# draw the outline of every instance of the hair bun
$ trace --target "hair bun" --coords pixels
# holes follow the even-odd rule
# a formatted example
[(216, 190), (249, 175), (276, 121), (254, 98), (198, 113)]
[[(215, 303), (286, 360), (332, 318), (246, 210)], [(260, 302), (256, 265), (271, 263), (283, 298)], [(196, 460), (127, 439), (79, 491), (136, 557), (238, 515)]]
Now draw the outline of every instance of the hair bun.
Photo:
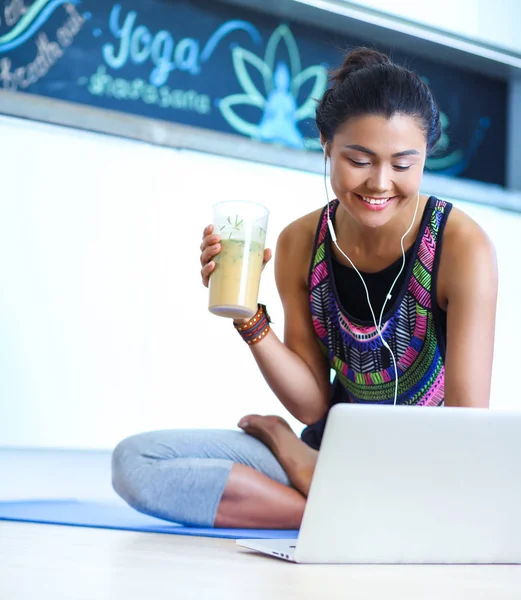
[(388, 56), (375, 50), (367, 48), (357, 48), (349, 53), (346, 57), (341, 67), (332, 73), (331, 80), (334, 84), (339, 84), (346, 80), (350, 75), (359, 70), (379, 65), (390, 65), (392, 64)]

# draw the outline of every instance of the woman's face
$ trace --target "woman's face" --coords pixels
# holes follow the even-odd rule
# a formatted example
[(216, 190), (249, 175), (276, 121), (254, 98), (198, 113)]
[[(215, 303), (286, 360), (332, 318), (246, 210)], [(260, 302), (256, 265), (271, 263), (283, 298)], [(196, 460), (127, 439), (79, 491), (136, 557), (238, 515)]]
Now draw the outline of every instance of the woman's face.
[(389, 222), (408, 205), (417, 198), (426, 158), (426, 137), (417, 120), (412, 117), (397, 114), (388, 119), (383, 116), (369, 115), (353, 118), (342, 125), (326, 148), (330, 159), (331, 186), (342, 206), (361, 225), (372, 227), (380, 227)]

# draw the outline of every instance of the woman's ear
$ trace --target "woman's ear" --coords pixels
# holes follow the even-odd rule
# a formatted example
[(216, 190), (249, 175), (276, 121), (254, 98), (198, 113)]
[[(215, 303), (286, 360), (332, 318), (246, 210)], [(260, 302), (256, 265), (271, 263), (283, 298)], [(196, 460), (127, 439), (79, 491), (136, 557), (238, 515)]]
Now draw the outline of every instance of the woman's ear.
[(329, 146), (328, 142), (321, 137), (321, 142), (324, 154), (324, 159), (326, 162), (329, 155)]
[(328, 146), (328, 142), (325, 137), (321, 134), (320, 135), (320, 142), (324, 152), (327, 152)]

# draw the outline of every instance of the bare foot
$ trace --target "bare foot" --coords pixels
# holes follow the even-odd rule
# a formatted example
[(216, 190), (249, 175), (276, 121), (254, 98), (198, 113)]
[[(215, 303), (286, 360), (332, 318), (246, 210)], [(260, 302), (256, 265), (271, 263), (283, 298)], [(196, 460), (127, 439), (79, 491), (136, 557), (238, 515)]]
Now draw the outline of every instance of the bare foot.
[(271, 415), (267, 416), (253, 415), (248, 415), (239, 420), (238, 427), (267, 445), (276, 457), (286, 472), (293, 486), (305, 496), (307, 497), (318, 455), (317, 451), (312, 449), (296, 436), (287, 422), (280, 417)]

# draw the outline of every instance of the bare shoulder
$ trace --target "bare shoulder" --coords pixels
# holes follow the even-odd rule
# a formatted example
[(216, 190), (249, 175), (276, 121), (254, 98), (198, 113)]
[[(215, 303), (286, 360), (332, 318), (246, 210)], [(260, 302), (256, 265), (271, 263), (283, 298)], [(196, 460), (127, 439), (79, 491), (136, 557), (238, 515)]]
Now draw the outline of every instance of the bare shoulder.
[(445, 305), (452, 290), (457, 289), (466, 284), (479, 280), (497, 280), (497, 264), (495, 248), (490, 238), (481, 226), (468, 215), (460, 209), (453, 207), (447, 221), (443, 237), (443, 242), (440, 263), (438, 287)]
[(459, 256), (472, 254), (476, 252), (480, 255), (488, 253), (491, 257), (495, 255), (495, 250), (492, 242), (482, 227), (467, 214), (458, 208), (453, 207), (446, 224), (443, 240), (443, 253), (455, 259)]
[(296, 243), (300, 246), (308, 244), (314, 245), (313, 244), (322, 209), (318, 209), (303, 216), (286, 226), (282, 231), (279, 237), (278, 243), (295, 245)]
[(322, 209), (318, 209), (294, 221), (284, 228), (280, 234), (277, 242), (276, 253), (276, 270), (281, 277), (297, 275), (301, 280), (303, 276), (306, 280), (312, 253), (317, 229)]

